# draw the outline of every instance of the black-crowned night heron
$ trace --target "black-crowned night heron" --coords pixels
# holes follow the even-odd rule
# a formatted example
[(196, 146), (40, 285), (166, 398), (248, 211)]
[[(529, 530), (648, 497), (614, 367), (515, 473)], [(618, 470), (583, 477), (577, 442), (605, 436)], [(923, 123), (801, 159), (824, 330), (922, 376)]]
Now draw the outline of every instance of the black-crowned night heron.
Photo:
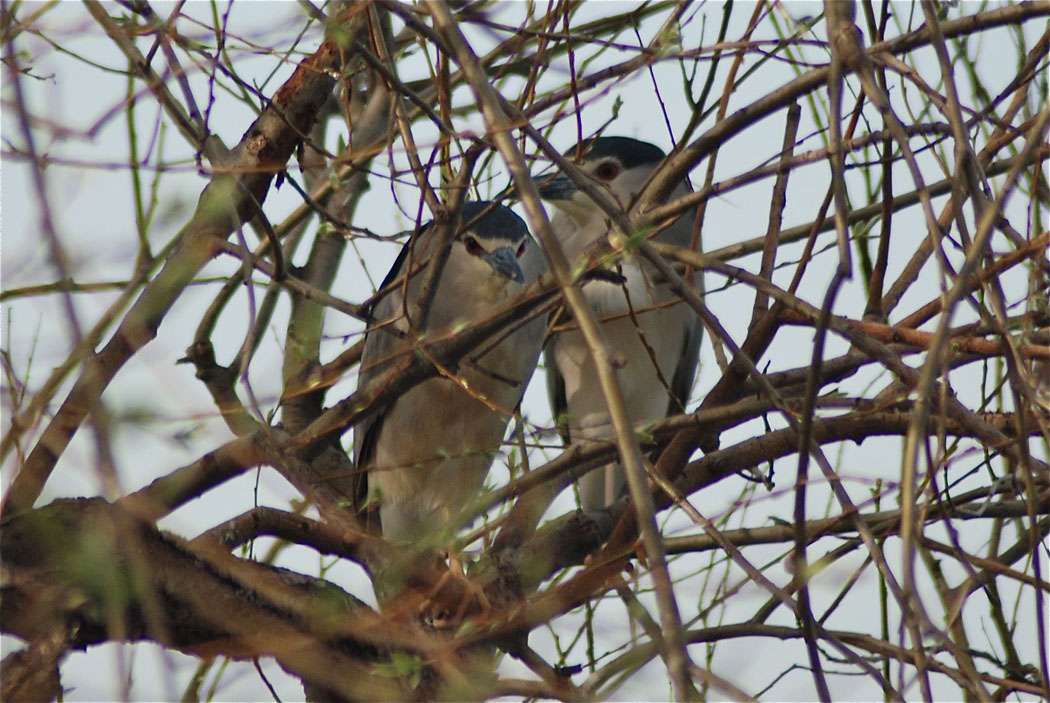
[[(696, 314), (685, 303), (667, 304), (678, 298), (649, 263), (627, 252), (617, 264), (624, 282), (588, 281), (582, 291), (601, 324), (606, 342), (624, 364), (617, 373), (630, 420), (635, 424), (657, 420), (684, 410), (696, 374), (702, 326)], [(553, 411), (566, 442), (587, 439), (610, 441), (613, 435), (608, 410), (590, 352), (579, 329), (567, 329), (554, 335), (544, 348), (548, 387)], [(565, 152), (570, 160), (580, 153), (579, 169), (597, 185), (605, 188), (627, 213), (641, 189), (666, 154), (657, 146), (630, 138), (602, 137), (589, 140)], [(603, 238), (609, 233), (609, 217), (564, 174), (536, 178), (541, 196), (556, 208), (551, 227), (569, 259)], [(579, 482), (581, 503), (584, 510), (602, 509), (618, 497), (626, 482), (621, 467), (615, 463), (586, 474)], [(690, 245), (695, 212), (692, 208), (656, 236), (654, 240), (684, 246)], [(671, 192), (672, 200), (689, 192), (684, 181)]]
[[(383, 535), (396, 541), (416, 541), (459, 526), (469, 517), (462, 513), (478, 495), (495, 454), (499, 451), (507, 425), (536, 366), (544, 335), (546, 316), (540, 316), (522, 325), (502, 331), (460, 362), (455, 380), (442, 376), (426, 380), (399, 397), (383, 411), (354, 428), (355, 468), (366, 473), (369, 497), (378, 500)], [(475, 202), (463, 204), (454, 224), (454, 240), (434, 293), (425, 325), (419, 330), (405, 320), (424, 282), (435, 243), (429, 225), (423, 227), (402, 250), (380, 290), (402, 280), (409, 262), (423, 266), (405, 285), (395, 286), (375, 304), (362, 355), (359, 388), (418, 346), (420, 337), (432, 341), (454, 333), (466, 323), (481, 320), (505, 301), (517, 295), (546, 269), (545, 260), (523, 221), (509, 209), (494, 203)]]

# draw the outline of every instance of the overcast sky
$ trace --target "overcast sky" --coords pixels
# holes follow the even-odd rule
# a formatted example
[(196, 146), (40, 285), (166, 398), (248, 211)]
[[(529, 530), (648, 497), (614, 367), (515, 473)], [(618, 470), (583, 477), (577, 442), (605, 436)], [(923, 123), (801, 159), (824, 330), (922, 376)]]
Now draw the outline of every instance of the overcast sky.
[[(33, 56), (32, 78), (22, 80), (32, 112), (48, 114), (67, 131), (60, 135), (45, 126), (36, 131), (37, 149), (53, 159), (45, 173), (55, 224), (77, 282), (126, 280), (133, 264), (135, 234), (129, 186), (127, 125), (122, 112), (126, 93), (125, 59), (77, 2), (51, 9), (40, 23), (64, 52), (38, 38), (22, 35), (16, 48)], [(186, 292), (166, 319), (157, 338), (123, 370), (103, 398), (116, 414), (132, 420), (117, 431), (115, 446), (123, 491), (132, 491), (231, 438), (190, 366), (173, 365), (219, 285), (211, 282)], [(589, 134), (617, 115), (606, 133), (638, 137), (668, 149), (690, 118), (678, 63), (670, 61), (583, 97), (582, 129)], [(168, 699), (180, 696), (196, 660), (149, 645), (110, 645), (71, 655), (62, 669), (67, 701), (119, 699), (127, 665), (135, 666), (133, 699)], [(3, 289), (9, 290), (57, 279), (39, 223), (39, 210), (26, 163), (7, 158), (2, 163)], [(192, 151), (171, 128), (156, 140), (157, 104), (145, 93), (136, 113), (141, 145), (150, 150), (149, 162), (169, 165), (158, 192), (162, 206), (149, 238), (157, 250), (187, 221), (205, 181), (191, 161)], [(57, 296), (20, 299), (4, 306), (1, 334), (17, 369), (31, 364), (38, 382), (67, 355), (70, 333)], [(259, 504), (286, 508), (295, 491), (268, 469), (227, 483), (164, 520), (162, 526), (188, 537)], [(709, 663), (697, 647), (694, 659), (749, 691), (761, 690), (793, 661), (804, 662), (803, 643), (751, 639), (722, 643)], [(703, 237), (708, 251), (765, 234), (772, 182), (766, 180), (710, 202)], [(372, 184), (353, 223), (382, 235), (396, 234), (414, 223), (401, 209), (418, 203), (418, 192), (408, 178), (391, 184), (386, 157), (377, 160)], [(296, 3), (236, 3), (228, 15), (230, 34), (283, 48), (305, 21)], [(356, 303), (368, 297), (398, 253), (397, 243), (360, 240), (346, 255), (333, 293)], [(723, 148), (716, 173), (717, 181), (747, 171), (780, 151), (783, 113), (748, 130)], [(80, 432), (41, 498), (101, 494), (90, 435)], [(252, 366), (251, 385), (264, 409), (272, 408), (280, 389), (280, 342), (289, 312), (282, 300), (268, 339)], [(784, 227), (809, 222), (828, 185), (827, 166), (821, 163), (798, 170), (792, 178)], [(749, 289), (711, 277), (707, 303), (738, 342), (745, 336), (753, 298)], [(844, 445), (838, 466), (854, 488), (873, 482), (872, 457), (880, 457), (891, 467), (900, 462), (899, 440), (868, 440), (863, 455)], [(987, 33), (980, 46), (987, 92), (996, 95), (1015, 74), (1014, 44), (1002, 33)], [(771, 516), (790, 520), (792, 462), (785, 463), (773, 494), (759, 488), (746, 515), (748, 525), (769, 525)], [(270, 96), (291, 73), (292, 64), (262, 52), (236, 60), (239, 75)], [(217, 91), (208, 124), (232, 147), (254, 117), (234, 96)], [(732, 96), (731, 112), (795, 77), (791, 65), (769, 60)], [(249, 299), (242, 293), (226, 310), (216, 348), (219, 359), (228, 361), (240, 346), (249, 318)], [(233, 664), (214, 695), (220, 700), (266, 699), (269, 695), (250, 664)], [(693, 498), (700, 512), (716, 521), (756, 488), (730, 479)], [(809, 331), (788, 328), (780, 348), (798, 351), (768, 359), (770, 371), (806, 365), (812, 347)], [(671, 692), (660, 665), (616, 692), (624, 700), (669, 698)], [(329, 311), (323, 360), (331, 359), (362, 331), (360, 322)], [(714, 6), (688, 12), (682, 43), (697, 47), (707, 14), (704, 44), (712, 42), (722, 11)], [(371, 603), (372, 592), (355, 566), (324, 561), (326, 577)], [(551, 425), (542, 370), (529, 386), (523, 408), (531, 423)], [(865, 556), (859, 551), (817, 578), (813, 590), (833, 596)], [(801, 701), (813, 695), (811, 675), (801, 670), (788, 674), (768, 696)], [(876, 618), (874, 581), (859, 584), (846, 608), (858, 624)], [(679, 591), (684, 620), (696, 618), (712, 585), (700, 575)], [(88, 329), (116, 296), (115, 292), (75, 296), (78, 319)], [(882, 698), (869, 679), (831, 677), (835, 698)], [(617, 645), (625, 639), (621, 605), (606, 603), (609, 619), (597, 618), (599, 641)], [(278, 222), (301, 202), (288, 186), (269, 193), (264, 207), (272, 222)], [(746, 584), (734, 603), (740, 610), (713, 614), (707, 624), (753, 610), (768, 597), (760, 588)], [(693, 406), (719, 377), (709, 340), (705, 339)], [(302, 697), (300, 685), (268, 661), (263, 668), (284, 701)], [(21, 144), (9, 86), (5, 85), (2, 129), (5, 149), (10, 141)], [(289, 549), (279, 564), (318, 574), (319, 558), (306, 549)], [(847, 283), (835, 309), (855, 314), (865, 291), (861, 281)], [(509, 176), (497, 159), (478, 195), (486, 198), (504, 189)], [(723, 556), (693, 556), (672, 563), (673, 575), (684, 578)], [(819, 148), (823, 143), (804, 104), (799, 151)], [(572, 118), (559, 121), (549, 140), (562, 149), (573, 145), (578, 124)], [(811, 302), (818, 305), (835, 260), (830, 253), (818, 259), (827, 274), (813, 274)], [(758, 421), (725, 433), (723, 447), (767, 430)], [(564, 59), (549, 66), (540, 87), (564, 83), (569, 69)], [(427, 68), (421, 56), (402, 65), (402, 80), (426, 78)], [(578, 22), (610, 14), (612, 3), (591, 3), (580, 9)], [(228, 276), (238, 265), (227, 257), (209, 266), (201, 278)], [(755, 565), (781, 559), (782, 548), (752, 549), (747, 553)], [(210, 4), (187, 3), (182, 11), (211, 25)], [(497, 6), (506, 24), (519, 24), (522, 2)], [(552, 652), (551, 634), (540, 628), (529, 641), (543, 654)], [(612, 48), (585, 68), (592, 72), (624, 58)], [(353, 374), (330, 391), (329, 402), (351, 393), (357, 380)], [(739, 37), (751, 10), (736, 11), (727, 36)], [(201, 105), (208, 101), (207, 78), (197, 73), (191, 82)], [(414, 136), (421, 147), (433, 143), (437, 134), (421, 121)], [(821, 10), (816, 4), (790, 3), (786, 10), (797, 18)], [(180, 19), (178, 31), (208, 41), (206, 29)], [(299, 49), (309, 54), (319, 42), (316, 27), (301, 40)], [(476, 116), (455, 122), (458, 130), (485, 131)], [(676, 513), (664, 533), (674, 536), (690, 524)], [(844, 391), (873, 382), (876, 370), (852, 378)], [(894, 220), (899, 228), (921, 221), (911, 210)], [(2, 482), (6, 488), (16, 464), (13, 456), (3, 465)], [(764, 22), (754, 39), (776, 39), (771, 23)], [(490, 481), (499, 486), (508, 475), (497, 460)], [(474, 33), (479, 52), (495, 44), (492, 36)], [(571, 497), (563, 494), (551, 514), (572, 510)], [(832, 337), (825, 356), (840, 355), (847, 347)], [(569, 615), (558, 632), (569, 634), (580, 617)], [(112, 73), (83, 64), (69, 54), (89, 57)], [(800, 247), (783, 247), (781, 261), (797, 258)], [(793, 625), (795, 620), (782, 611), (769, 622)], [(900, 306), (901, 315), (927, 300), (918, 297)], [(639, 31), (647, 42), (657, 25), (648, 21)], [(510, 80), (500, 89), (515, 96), (520, 83)], [(733, 262), (755, 271), (755, 256)], [(765, 572), (784, 584), (782, 566)], [(1017, 641), (1033, 643), (1032, 632), (1017, 632)], [(785, 285), (793, 267), (773, 278)], [(464, 105), (473, 99), (465, 90), (456, 98)], [(258, 540), (255, 554), (265, 552), (269, 542)], [(403, 167), (398, 143), (391, 157)], [(19, 642), (4, 637), (5, 653)], [(853, 195), (863, 195), (861, 184), (852, 183)], [(171, 5), (153, 5), (163, 17)], [(893, 261), (891, 278), (904, 263)], [(512, 662), (506, 672), (521, 672)]]

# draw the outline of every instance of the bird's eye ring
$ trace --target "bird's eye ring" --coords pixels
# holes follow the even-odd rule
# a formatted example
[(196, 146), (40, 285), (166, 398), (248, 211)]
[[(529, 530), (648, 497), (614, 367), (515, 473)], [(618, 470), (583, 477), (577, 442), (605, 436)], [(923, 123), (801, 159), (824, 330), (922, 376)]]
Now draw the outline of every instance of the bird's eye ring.
[(481, 254), (482, 248), (479, 242), (472, 236), (468, 236), (463, 239), (467, 252), (475, 256)]
[(617, 176), (620, 170), (618, 165), (614, 162), (610, 161), (606, 161), (606, 162), (599, 164), (595, 171), (597, 177), (607, 181), (611, 180)]
[(520, 258), (525, 252), (527, 244), (527, 240), (524, 240), (519, 246), (516, 252), (516, 257)]

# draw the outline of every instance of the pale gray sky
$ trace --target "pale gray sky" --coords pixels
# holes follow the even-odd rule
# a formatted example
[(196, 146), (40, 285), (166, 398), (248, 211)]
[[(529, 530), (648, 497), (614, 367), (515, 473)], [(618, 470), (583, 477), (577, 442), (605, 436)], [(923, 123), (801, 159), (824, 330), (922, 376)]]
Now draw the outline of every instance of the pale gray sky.
[[(49, 11), (40, 23), (64, 50), (116, 70), (100, 71), (34, 37), (22, 35), (16, 48), (33, 56), (33, 78), (22, 79), (30, 109), (68, 130), (59, 137), (44, 125), (35, 132), (36, 148), (53, 159), (45, 173), (56, 227), (77, 282), (123, 280), (129, 275), (135, 243), (126, 121), (121, 107), (126, 96), (125, 60), (78, 3), (68, 3)], [(218, 285), (197, 286), (181, 297), (154, 341), (122, 371), (103, 398), (117, 416), (143, 416), (121, 427), (114, 444), (123, 490), (133, 491), (230, 438), (202, 384), (194, 379), (192, 367), (174, 365)], [(634, 136), (668, 148), (690, 118), (678, 62), (664, 61), (623, 81), (583, 95), (582, 131), (591, 133), (619, 111), (606, 133)], [(197, 661), (150, 645), (109, 645), (71, 655), (62, 669), (67, 701), (114, 700), (126, 695), (120, 681), (133, 669), (131, 698), (142, 701), (178, 698)], [(39, 208), (26, 163), (6, 157), (2, 173), (2, 272), (5, 291), (57, 279), (39, 224)], [(192, 152), (171, 126), (158, 133), (158, 108), (139, 81), (138, 142), (171, 168), (160, 181), (161, 208), (149, 239), (159, 249), (188, 218), (205, 181), (190, 160)], [(0, 333), (17, 369), (32, 365), (31, 381), (40, 382), (66, 355), (71, 334), (57, 296), (19, 299), (4, 305)], [(285, 507), (296, 494), (276, 473), (267, 470), (232, 481), (173, 514), (162, 526), (188, 537), (259, 504)], [(793, 662), (806, 662), (802, 642), (750, 638), (720, 643), (710, 663), (697, 645), (693, 659), (749, 691), (761, 690)], [(767, 226), (771, 181), (767, 179), (710, 202), (704, 232), (707, 251), (764, 235)], [(387, 161), (382, 157), (354, 224), (388, 236), (411, 226), (411, 220), (398, 212), (397, 202), (415, 207), (419, 193), (407, 178), (391, 186)], [(228, 19), (229, 32), (265, 46), (279, 36), (281, 47), (303, 22), (295, 3), (234, 3)], [(842, 445), (838, 464), (857, 503), (866, 500), (876, 478), (894, 475), (901, 453), (899, 441), (870, 439), (860, 448)], [(780, 112), (725, 144), (718, 159), (717, 181), (745, 172), (779, 152), (784, 118)], [(395, 244), (361, 240), (346, 256), (333, 293), (356, 303), (372, 293), (364, 269), (379, 282), (398, 251)], [(82, 430), (60, 462), (42, 500), (100, 493), (92, 439)], [(729, 524), (769, 525), (771, 518), (790, 519), (794, 461), (778, 462), (775, 492), (758, 488), (746, 513), (737, 512)], [(268, 411), (280, 389), (280, 344), (289, 309), (283, 300), (262, 350), (252, 365), (252, 389)], [(821, 162), (794, 172), (783, 226), (810, 222), (828, 184), (827, 165)], [(738, 343), (744, 337), (753, 299), (750, 289), (711, 277), (707, 302)], [(679, 591), (683, 619), (692, 622), (718, 585), (696, 575), (718, 553), (674, 560), (672, 574), (688, 581)], [(1016, 56), (1005, 31), (987, 34), (980, 45), (985, 90), (995, 96), (1013, 75)], [(834, 617), (856, 628), (877, 632), (876, 585), (869, 570)], [(236, 143), (253, 116), (236, 97), (217, 90), (209, 124), (229, 147)], [(730, 113), (795, 77), (790, 64), (770, 59), (732, 95)], [(293, 67), (263, 52), (235, 58), (239, 74), (271, 96)], [(260, 700), (270, 696), (250, 664), (232, 664), (214, 693), (219, 700)], [(732, 478), (692, 498), (698, 510), (716, 522), (755, 489)], [(249, 301), (242, 292), (226, 310), (216, 348), (220, 360), (229, 360), (240, 344), (249, 318)], [(672, 695), (661, 665), (653, 664), (614, 694), (620, 700), (667, 699)], [(768, 359), (770, 371), (807, 364), (812, 340), (808, 330), (785, 329), (778, 349), (797, 351)], [(826, 607), (864, 557), (860, 550), (814, 579), (815, 598)], [(762, 588), (746, 583), (742, 593), (695, 625), (732, 622), (768, 599)], [(597, 651), (623, 642), (626, 624), (618, 601), (599, 604)], [(697, 47), (706, 14), (705, 45), (713, 41), (722, 14), (719, 5), (688, 11), (682, 43)], [(804, 700), (813, 697), (811, 676), (801, 668), (788, 674), (766, 695), (777, 700)], [(333, 358), (362, 327), (357, 321), (329, 312), (325, 358)], [(882, 699), (870, 680), (836, 675), (829, 679), (835, 699)], [(527, 392), (523, 410), (532, 423), (551, 424), (542, 372), (537, 373)], [(326, 577), (370, 602), (371, 591), (355, 566), (333, 564)], [(74, 296), (79, 323), (87, 329), (115, 297), (114, 293)], [(806, 298), (818, 306), (836, 259), (832, 250), (818, 257)], [(719, 377), (709, 339), (704, 340), (694, 405)], [(293, 189), (287, 186), (268, 195), (265, 210), (276, 223), (300, 203)], [(263, 668), (284, 701), (301, 698), (301, 687), (269, 661)], [(3, 145), (21, 142), (9, 84), (4, 86)], [(317, 574), (318, 556), (302, 548), (283, 554), (279, 564)], [(865, 287), (858, 279), (845, 285), (835, 309), (855, 316)], [(804, 104), (799, 151), (822, 147), (808, 104)], [(573, 118), (561, 118), (549, 139), (564, 149), (574, 144), (577, 126)], [(758, 421), (725, 433), (723, 447), (766, 431)], [(563, 60), (548, 67), (539, 88), (564, 83), (568, 66)], [(895, 216), (895, 229), (924, 231), (916, 209)], [(482, 198), (506, 186), (507, 172), (497, 160)], [(783, 548), (748, 548), (752, 564), (780, 560)], [(578, 21), (609, 15), (611, 4), (594, 2), (581, 7)], [(899, 312), (905, 314), (934, 294), (936, 280), (928, 270), (924, 298), (906, 299)], [(204, 276), (228, 276), (239, 264), (223, 257), (205, 269)], [(552, 633), (538, 628), (530, 641), (541, 654), (553, 652)], [(427, 76), (422, 56), (402, 65), (405, 81)], [(524, 2), (496, 6), (506, 24), (517, 24)], [(199, 105), (208, 104), (207, 77), (197, 72), (191, 79)], [(187, 3), (182, 11), (211, 24), (210, 4)], [(557, 621), (558, 636), (570, 637), (581, 617), (573, 613)], [(752, 7), (735, 12), (728, 36), (739, 37)], [(785, 10), (796, 17), (820, 12), (819, 4), (789, 3)], [(667, 534), (681, 533), (692, 525), (680, 512), (668, 519)], [(612, 48), (585, 68), (591, 72), (623, 58)], [(432, 144), (437, 134), (421, 121), (414, 136), (420, 146)], [(809, 502), (814, 514), (823, 514), (827, 492), (819, 485)], [(332, 389), (329, 399), (345, 397), (357, 383), (353, 375)], [(843, 386), (857, 390), (877, 378), (873, 368)], [(456, 121), (457, 129), (482, 132), (485, 125), (476, 117)], [(177, 29), (187, 35), (209, 36), (206, 30), (183, 19)], [(494, 486), (506, 481), (506, 471), (497, 460), (490, 477)], [(926, 80), (936, 85), (939, 72), (928, 51)], [(801, 252), (801, 246), (782, 246), (780, 261), (790, 261)], [(307, 54), (318, 44), (316, 29), (299, 44)], [(841, 354), (847, 346), (831, 337), (825, 356)], [(572, 510), (571, 497), (563, 494), (551, 513)], [(16, 464), (12, 456), (1, 469), (5, 489)], [(776, 39), (768, 20), (753, 38)], [(901, 190), (911, 189), (902, 166), (895, 176)], [(769, 622), (793, 625), (794, 619), (779, 611)], [(1034, 647), (1033, 632), (1017, 632), (1016, 640)], [(786, 583), (782, 567), (773, 566), (766, 575)], [(520, 80), (500, 86), (507, 96), (516, 95)], [(647, 41), (657, 25), (647, 21), (639, 31)], [(778, 273), (774, 280), (785, 285), (794, 267)], [(863, 197), (863, 183), (851, 182), (851, 195)], [(755, 256), (733, 262), (756, 270)], [(406, 164), (397, 144), (392, 155), (395, 165)], [(0, 641), (6, 652), (19, 643), (7, 636)], [(667, 127), (654, 86), (654, 76), (666, 110)], [(823, 63), (826, 54), (813, 48), (809, 58)], [(481, 34), (473, 36), (485, 49), (493, 40)], [(895, 100), (911, 86), (892, 85)], [(879, 128), (878, 117), (869, 109), (870, 130)], [(936, 691), (956, 691), (935, 677)], [(1003, 277), (1009, 292), (1020, 280)], [(258, 540), (255, 553), (265, 551), (268, 540)], [(171, 4), (153, 5), (163, 17)], [(904, 263), (893, 261), (890, 281)], [(513, 661), (504, 670), (524, 675)], [(590, 49), (579, 48), (577, 68)], [(733, 567), (729, 582), (742, 576)]]

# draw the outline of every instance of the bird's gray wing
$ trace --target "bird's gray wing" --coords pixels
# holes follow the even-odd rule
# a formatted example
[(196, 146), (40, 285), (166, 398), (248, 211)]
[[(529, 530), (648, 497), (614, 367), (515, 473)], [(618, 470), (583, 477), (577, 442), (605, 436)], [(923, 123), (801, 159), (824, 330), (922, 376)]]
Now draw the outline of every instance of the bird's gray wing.
[[(390, 366), (400, 340), (394, 335), (375, 328), (375, 324), (394, 318), (400, 306), (402, 295), (400, 288), (388, 293), (375, 302), (369, 311), (371, 319), (367, 330), (359, 368), (358, 389), (365, 388), (371, 380), (382, 375)], [(360, 512), (367, 500), (368, 490), (366, 468), (374, 458), (375, 448), (386, 413), (386, 408), (367, 417), (354, 426), (354, 473), (352, 485), (355, 511)], [(412, 246), (412, 236), (401, 250), (380, 286), (380, 291), (395, 282), (401, 275), (406, 266)], [(366, 514), (366, 522), (371, 520)]]
[(543, 352), (544, 363), (546, 371), (546, 380), (549, 400), (556, 425), (564, 445), (568, 446), (571, 442), (567, 419), (568, 408), (564, 378), (558, 368), (554, 352), (554, 345), (558, 336), (552, 336), (550, 340), (544, 345)]
[[(669, 400), (667, 416), (679, 414), (686, 405), (696, 376), (703, 326), (698, 316), (694, 314), (690, 318), (689, 327), (686, 334), (670, 385), (672, 396)], [(696, 215), (696, 208), (690, 208), (671, 226), (658, 235), (656, 239), (679, 246), (688, 247), (692, 239), (692, 230)], [(670, 201), (687, 193), (686, 185), (682, 185), (673, 192)], [(696, 281), (696, 274), (694, 274), (694, 284)]]
[(676, 365), (670, 386), (672, 396), (669, 400), (667, 416), (680, 414), (686, 406), (696, 375), (699, 359), (699, 349), (702, 336), (703, 326), (698, 316), (693, 316), (683, 343), (681, 354)]

